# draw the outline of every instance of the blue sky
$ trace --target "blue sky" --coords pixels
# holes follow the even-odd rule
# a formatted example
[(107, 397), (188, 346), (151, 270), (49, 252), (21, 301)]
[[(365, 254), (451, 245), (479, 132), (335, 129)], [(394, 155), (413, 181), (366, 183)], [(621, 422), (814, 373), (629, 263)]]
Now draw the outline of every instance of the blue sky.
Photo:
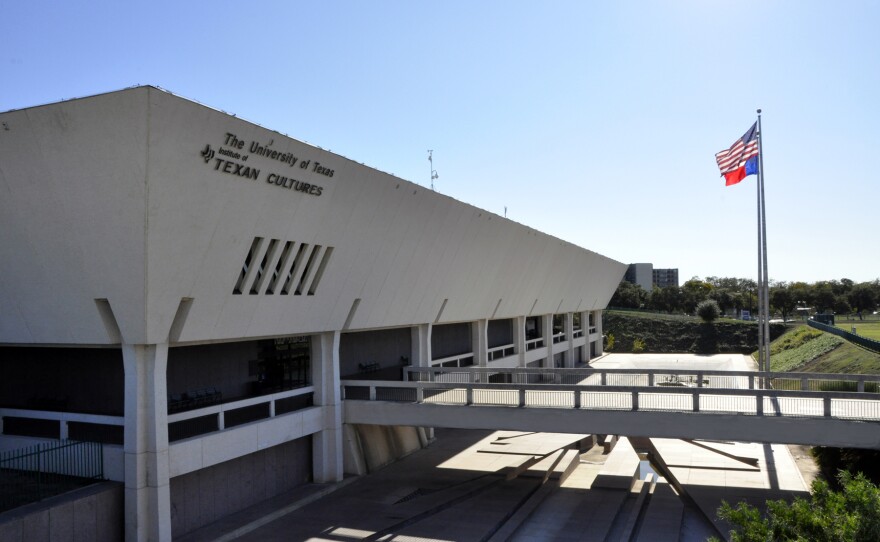
[(713, 159), (753, 124), (762, 107), (770, 279), (814, 281), (847, 278), (860, 282), (880, 278), (880, 200), (873, 166), (880, 150), (880, 3), (871, 1), (717, 1), (525, 2), (521, 1), (107, 2), (0, 1), (4, 22), (0, 40), (0, 110), (4, 111), (145, 84), (155, 85), (423, 185), (431, 183), (426, 149), (433, 149), (437, 191), (509, 218), (623, 262), (651, 262), (657, 267), (678, 267), (682, 281), (693, 276), (757, 277), (755, 176), (726, 188)]

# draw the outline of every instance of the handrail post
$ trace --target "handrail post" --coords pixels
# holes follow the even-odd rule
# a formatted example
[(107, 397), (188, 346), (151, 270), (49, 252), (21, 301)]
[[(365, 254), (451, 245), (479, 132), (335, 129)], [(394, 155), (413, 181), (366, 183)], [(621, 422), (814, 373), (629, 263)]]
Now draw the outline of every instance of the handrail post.
[(574, 391), (574, 408), (576, 409), (580, 409), (581, 407), (581, 393), (580, 389), (575, 388)]
[(809, 381), (808, 377), (801, 377), (801, 391), (809, 391)]
[(746, 378), (748, 378), (748, 389), (752, 390), (755, 389), (755, 379), (754, 375), (750, 375)]
[(465, 404), (469, 406), (474, 404), (473, 403), (473, 387), (470, 386), (466, 388), (466, 402)]
[(693, 391), (692, 394), (693, 404), (692, 411), (695, 412), (700, 412), (700, 393), (697, 391)]
[(859, 378), (857, 384), (857, 392), (860, 393), (864, 393), (865, 391), (865, 383), (864, 378)]
[(526, 405), (526, 389), (523, 387), (518, 390), (518, 406), (521, 407), (525, 407)]
[(376, 399), (376, 386), (374, 385), (370, 385), (369, 390), (369, 400), (371, 401), (375, 401)]
[(423, 403), (424, 401), (424, 387), (420, 384), (416, 389), (416, 402), (419, 403)]
[(603, 370), (600, 374), (601, 376), (601, 384), (602, 386), (606, 386), (607, 384), (607, 372)]
[(827, 418), (831, 417), (831, 397), (827, 394), (823, 399), (823, 416)]
[(763, 416), (764, 412), (764, 395), (759, 393), (760, 394), (756, 394), (756, 416)]
[(275, 417), (276, 413), (276, 400), (274, 399), (269, 402), (269, 411), (270, 409), (269, 416), (270, 418)]
[(639, 400), (638, 391), (634, 390), (630, 393), (632, 393), (632, 410), (634, 411), (638, 411), (639, 409)]
[(697, 386), (698, 388), (702, 388), (703, 386), (703, 374), (702, 372), (698, 372), (697, 375)]
[(218, 430), (220, 430), (221, 431), (225, 429), (225, 414), (224, 410), (221, 409), (218, 413), (217, 424), (218, 422)]
[(648, 386), (650, 387), (654, 387), (655, 375), (653, 372), (648, 372)]

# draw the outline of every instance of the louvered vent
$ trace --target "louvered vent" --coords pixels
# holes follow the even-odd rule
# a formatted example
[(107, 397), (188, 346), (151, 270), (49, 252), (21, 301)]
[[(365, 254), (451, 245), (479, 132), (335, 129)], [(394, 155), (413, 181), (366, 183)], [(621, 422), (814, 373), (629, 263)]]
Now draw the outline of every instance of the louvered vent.
[(250, 295), (315, 295), (334, 248), (327, 246), (255, 237), (245, 258), (238, 278), (233, 289), (233, 295), (241, 295), (246, 292)]

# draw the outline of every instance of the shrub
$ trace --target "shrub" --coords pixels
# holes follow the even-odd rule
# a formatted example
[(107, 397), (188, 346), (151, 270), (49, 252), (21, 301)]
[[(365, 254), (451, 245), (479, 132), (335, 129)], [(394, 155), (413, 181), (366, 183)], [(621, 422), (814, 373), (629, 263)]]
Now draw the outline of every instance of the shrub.
[(638, 353), (644, 351), (645, 347), (645, 343), (644, 340), (640, 339), (636, 338), (638, 339), (634, 339), (633, 344), (632, 350), (634, 353)]
[(608, 333), (607, 335), (606, 333), (606, 340), (605, 351), (609, 351), (613, 350), (615, 342), (615, 338), (613, 334), (612, 333)]
[(705, 323), (710, 323), (719, 318), (721, 314), (720, 308), (717, 302), (713, 299), (708, 299), (699, 303), (696, 308), (696, 313)]
[(730, 523), (735, 529), (729, 533), (731, 542), (745, 542), (770, 540), (851, 541), (875, 541), (880, 539), (880, 490), (861, 473), (854, 476), (843, 470), (838, 477), (842, 491), (832, 491), (828, 483), (818, 479), (813, 482), (809, 500), (797, 496), (791, 504), (783, 500), (767, 501), (767, 513), (764, 517), (758, 509), (743, 502), (733, 506), (724, 501), (718, 511), (718, 517)]

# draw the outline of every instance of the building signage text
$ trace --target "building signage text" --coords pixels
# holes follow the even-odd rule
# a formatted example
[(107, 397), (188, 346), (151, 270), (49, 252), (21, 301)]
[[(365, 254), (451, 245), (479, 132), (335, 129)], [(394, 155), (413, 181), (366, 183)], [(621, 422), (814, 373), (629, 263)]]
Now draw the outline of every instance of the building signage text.
[(292, 171), (272, 172), (266, 171), (265, 176), (262, 169), (248, 162), (250, 157), (254, 155), (264, 157), (277, 162), (277, 166), (284, 166), (333, 178), (334, 170), (325, 164), (309, 159), (303, 159), (290, 152), (283, 152), (273, 148), (274, 139), (266, 144), (256, 141), (246, 142), (235, 134), (227, 132), (224, 136), (222, 145), (216, 150), (208, 143), (200, 153), (205, 163), (217, 171), (255, 181), (263, 179), (269, 184), (315, 196), (320, 196), (324, 190), (321, 185), (302, 181), (294, 178)]

